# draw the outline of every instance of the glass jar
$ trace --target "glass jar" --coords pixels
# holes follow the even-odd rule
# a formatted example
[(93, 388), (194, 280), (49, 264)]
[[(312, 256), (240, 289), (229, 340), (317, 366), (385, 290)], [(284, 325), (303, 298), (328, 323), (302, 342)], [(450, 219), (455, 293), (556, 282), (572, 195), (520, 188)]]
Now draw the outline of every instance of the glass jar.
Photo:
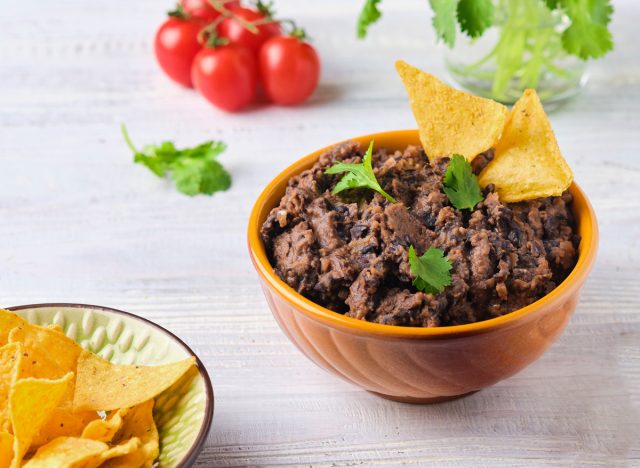
[(508, 104), (515, 102), (526, 88), (535, 88), (541, 99), (545, 104), (556, 103), (576, 94), (587, 83), (586, 62), (565, 52), (562, 46), (561, 33), (568, 25), (568, 19), (560, 13), (550, 11), (543, 0), (495, 0), (494, 26), (485, 31), (481, 37), (472, 40), (459, 33), (455, 46), (445, 52), (446, 67), (456, 82), (476, 94)]

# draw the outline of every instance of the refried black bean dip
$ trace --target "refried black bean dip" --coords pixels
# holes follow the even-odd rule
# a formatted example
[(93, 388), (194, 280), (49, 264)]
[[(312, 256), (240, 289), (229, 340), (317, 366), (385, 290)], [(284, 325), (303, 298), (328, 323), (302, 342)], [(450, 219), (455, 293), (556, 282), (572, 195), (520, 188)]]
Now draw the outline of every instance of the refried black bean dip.
[[(322, 155), (312, 168), (292, 178), (278, 206), (272, 210), (261, 228), (261, 235), (272, 264), (278, 276), (298, 292), (318, 304), (353, 318), (391, 325), (432, 327), (471, 323), (503, 315), (530, 304), (553, 290), (568, 274), (576, 264), (579, 238), (575, 233), (571, 208), (572, 198), (568, 190), (560, 196), (543, 198), (508, 204), (502, 203), (490, 184), (483, 191), (484, 199), (471, 210), (459, 210), (452, 206), (443, 190), (443, 177), (450, 158), (440, 158), (431, 166), (422, 148), (410, 145), (402, 152), (389, 153), (383, 149), (375, 149), (372, 160), (375, 175), (382, 188), (398, 202), (392, 203), (378, 192), (364, 189), (350, 189), (333, 196), (332, 189), (342, 176), (325, 174), (326, 170), (337, 162), (360, 163), (364, 152), (358, 144), (349, 142), (337, 146)], [(438, 294), (423, 293), (413, 286), (408, 254), (411, 245), (420, 256), (431, 246), (442, 250), (451, 263), (451, 284)], [(493, 156), (493, 151), (476, 156), (472, 163), (473, 170), (477, 175)]]

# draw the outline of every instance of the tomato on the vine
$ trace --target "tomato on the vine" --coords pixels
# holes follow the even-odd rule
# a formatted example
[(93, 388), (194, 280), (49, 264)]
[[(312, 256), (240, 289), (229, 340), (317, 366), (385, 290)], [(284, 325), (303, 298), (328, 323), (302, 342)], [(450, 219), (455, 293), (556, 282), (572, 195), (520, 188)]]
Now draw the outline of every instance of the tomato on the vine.
[[(221, 13), (213, 7), (209, 0), (180, 0), (180, 4), (189, 17), (201, 19), (206, 22), (209, 23), (217, 19)], [(239, 7), (241, 3), (237, 0), (232, 0), (223, 2), (225, 8), (232, 9)]]
[(203, 21), (187, 18), (180, 9), (176, 12), (170, 13), (170, 17), (163, 23), (156, 33), (154, 45), (155, 54), (160, 66), (167, 75), (176, 82), (188, 87), (192, 87), (191, 74), (191, 65), (195, 56), (202, 48), (197, 37), (204, 26)]
[(251, 103), (256, 95), (257, 81), (257, 64), (253, 53), (245, 47), (237, 44), (229, 44), (220, 46), (206, 47), (197, 54), (192, 64), (192, 78), (195, 88), (210, 102), (220, 108), (230, 112), (237, 111)]
[(294, 36), (298, 30), (294, 30), (294, 35), (274, 37), (268, 40), (262, 47), (259, 56), (260, 76), (267, 97), (275, 103), (283, 105), (291, 105), (300, 103), (307, 99), (317, 86), (320, 73), (320, 63), (319, 58), (313, 46), (303, 40), (303, 32), (300, 37)]
[[(220, 36), (229, 39), (231, 43), (242, 45), (249, 48), (257, 55), (262, 45), (270, 38), (281, 34), (281, 30), (280, 25), (276, 22), (269, 22), (269, 15), (255, 9), (242, 7), (232, 9), (234, 17), (227, 18), (223, 20), (218, 29)], [(256, 26), (257, 33), (251, 32), (243, 22), (249, 23), (265, 22)]]

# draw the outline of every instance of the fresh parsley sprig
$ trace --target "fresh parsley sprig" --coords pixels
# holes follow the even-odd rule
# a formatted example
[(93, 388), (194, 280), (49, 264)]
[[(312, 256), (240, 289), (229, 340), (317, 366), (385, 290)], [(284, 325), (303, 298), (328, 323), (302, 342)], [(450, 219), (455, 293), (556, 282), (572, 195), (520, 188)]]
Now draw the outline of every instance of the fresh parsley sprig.
[(231, 177), (228, 172), (216, 159), (226, 148), (225, 143), (218, 141), (209, 141), (192, 148), (177, 149), (172, 142), (166, 141), (158, 145), (147, 145), (140, 151), (134, 146), (124, 125), (121, 128), (123, 136), (128, 146), (134, 154), (134, 162), (144, 165), (155, 174), (160, 177), (165, 177), (168, 173), (179, 191), (190, 196), (201, 194), (211, 195), (216, 192), (227, 190), (231, 184)]
[(453, 266), (440, 248), (430, 247), (422, 256), (418, 257), (413, 246), (411, 244), (408, 254), (411, 274), (414, 278), (412, 283), (418, 290), (433, 294), (441, 293), (445, 288), (451, 284), (451, 276), (450, 271)]
[(443, 180), (444, 185), (443, 189), (449, 200), (454, 207), (460, 210), (466, 209), (473, 210), (477, 204), (483, 200), (482, 192), (477, 177), (473, 172), (470, 163), (461, 155), (454, 154), (451, 158), (446, 170)]
[(383, 195), (386, 199), (392, 203), (397, 202), (394, 198), (382, 189), (374, 174), (371, 160), (374, 141), (371, 141), (367, 151), (363, 158), (362, 163), (358, 164), (354, 164), (340, 163), (336, 164), (325, 171), (326, 174), (335, 174), (348, 172), (335, 186), (332, 193), (336, 194), (348, 189), (361, 188), (368, 188), (374, 190)]

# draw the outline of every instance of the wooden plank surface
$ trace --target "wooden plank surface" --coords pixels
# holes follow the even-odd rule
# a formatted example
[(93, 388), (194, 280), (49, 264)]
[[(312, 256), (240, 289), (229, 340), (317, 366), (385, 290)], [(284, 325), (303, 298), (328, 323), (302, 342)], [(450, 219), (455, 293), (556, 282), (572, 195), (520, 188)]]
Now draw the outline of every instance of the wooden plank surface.
[[(387, 1), (384, 20), (364, 43), (354, 40), (354, 24), (360, 2), (277, 0), (278, 11), (306, 26), (323, 58), (322, 86), (307, 104), (298, 108), (256, 107), (242, 114), (226, 115), (210, 107), (194, 93), (170, 84), (157, 69), (152, 55), (152, 36), (170, 2), (149, 1), (65, 0), (57, 2), (26, 0), (5, 5), (0, 21), (0, 306), (59, 301), (95, 303), (133, 311), (166, 326), (187, 341), (204, 360), (213, 378), (216, 396), (215, 424), (197, 466), (296, 465), (332, 466), (417, 464), (439, 466), (640, 466), (640, 93), (640, 4), (634, 0), (617, 1), (614, 20), (615, 52), (590, 67), (591, 81), (584, 93), (551, 115), (560, 145), (598, 213), (601, 232), (600, 255), (567, 331), (545, 356), (518, 375), (467, 398), (434, 406), (410, 406), (381, 400), (332, 377), (314, 366), (286, 340), (269, 313), (247, 254), (245, 236), (248, 213), (260, 189), (287, 164), (317, 148), (359, 134), (414, 126), (403, 88), (393, 70), (393, 60), (401, 57), (444, 77), (440, 48), (435, 46), (426, 2), (417, 0)], [(186, 198), (133, 163), (117, 127), (125, 121), (135, 142), (144, 144), (170, 138), (184, 146), (219, 137), (230, 145), (222, 160), (234, 175), (233, 189), (212, 198)]]

